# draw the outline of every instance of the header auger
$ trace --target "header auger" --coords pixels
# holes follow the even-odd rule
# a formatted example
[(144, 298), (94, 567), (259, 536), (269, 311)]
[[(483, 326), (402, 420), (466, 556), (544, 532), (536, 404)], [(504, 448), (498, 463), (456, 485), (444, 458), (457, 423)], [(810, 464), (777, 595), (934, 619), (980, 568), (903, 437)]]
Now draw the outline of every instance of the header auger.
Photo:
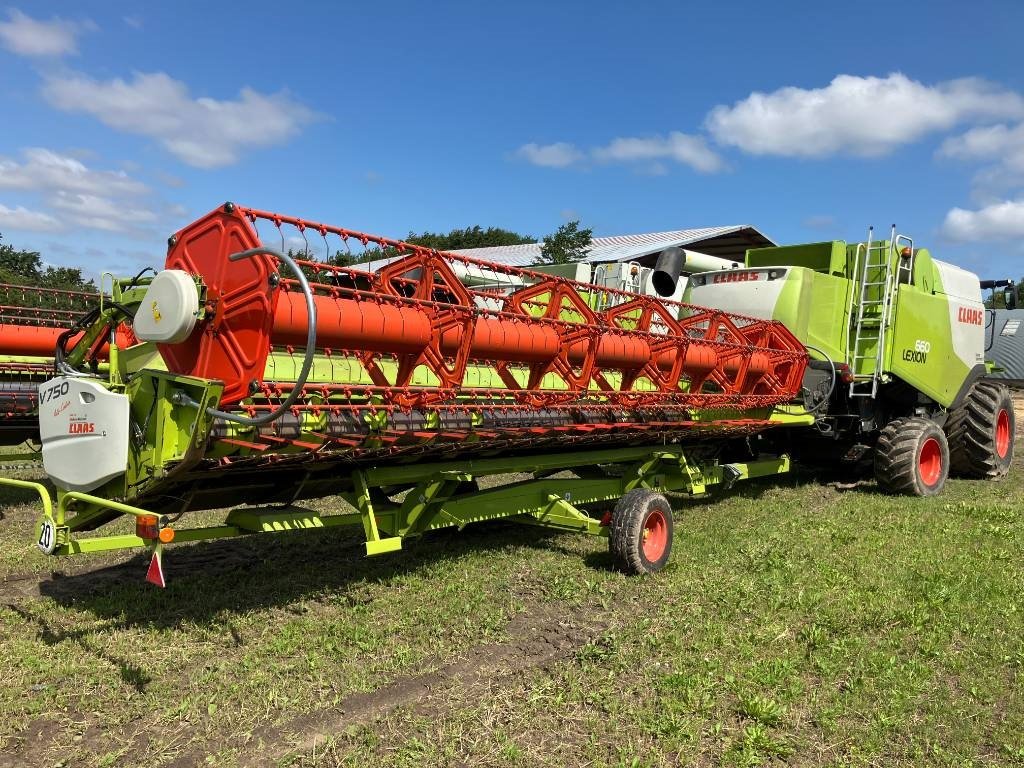
[[(500, 407), (508, 413), (595, 408), (601, 411), (656, 407), (673, 413), (696, 407), (765, 407), (791, 400), (799, 388), (806, 351), (781, 324), (585, 285), (557, 277), (440, 252), (398, 241), (228, 204), (173, 236), (166, 268), (202, 276), (204, 299), (198, 330), (180, 343), (160, 346), (171, 371), (224, 381), (223, 404), (235, 404), (256, 394), (271, 400), (281, 394), (273, 385), (275, 353), (293, 354), (307, 342), (308, 320), (300, 285), (293, 275), (279, 274), (272, 248), (258, 237), (257, 223), (339, 238), (339, 245), (351, 241), (401, 255), (373, 273), (301, 259), (294, 261), (308, 279), (316, 310), (316, 346), (333, 365), (346, 368), (340, 396), (388, 411), (425, 408), (461, 411)], [(305, 386), (306, 393), (330, 397), (336, 380)], [(267, 249), (246, 259), (230, 260), (231, 253)], [(271, 405), (247, 404), (250, 413)]]

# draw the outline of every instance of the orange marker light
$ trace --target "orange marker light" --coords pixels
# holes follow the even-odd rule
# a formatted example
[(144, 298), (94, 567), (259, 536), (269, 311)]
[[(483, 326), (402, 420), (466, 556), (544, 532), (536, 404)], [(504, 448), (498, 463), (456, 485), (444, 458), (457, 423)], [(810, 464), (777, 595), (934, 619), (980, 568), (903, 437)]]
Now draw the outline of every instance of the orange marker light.
[(173, 541), (175, 537), (175, 533), (174, 528), (166, 527), (159, 530), (159, 540), (163, 543), (169, 543)]
[(159, 528), (159, 518), (154, 515), (141, 515), (136, 518), (136, 535), (141, 538), (148, 539), (157, 539), (160, 533)]

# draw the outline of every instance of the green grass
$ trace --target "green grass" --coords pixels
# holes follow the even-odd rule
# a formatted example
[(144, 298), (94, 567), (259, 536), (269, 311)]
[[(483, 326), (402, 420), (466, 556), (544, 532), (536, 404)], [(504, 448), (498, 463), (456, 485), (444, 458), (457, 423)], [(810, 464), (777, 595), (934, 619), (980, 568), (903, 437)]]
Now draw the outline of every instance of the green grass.
[[(869, 484), (846, 492), (808, 479), (749, 485), (712, 501), (677, 503), (673, 563), (659, 576), (631, 579), (611, 570), (603, 540), (497, 525), (430, 537), (388, 557), (361, 559), (355, 537), (343, 530), (176, 547), (167, 556), (170, 586), (162, 593), (142, 582), (146, 562), (127, 556), (46, 559), (32, 550), (28, 496), (4, 491), (0, 550), (0, 766), (231, 765), (653, 766), (687, 764), (908, 765), (1024, 765), (1024, 491), (1017, 466), (1004, 483), (952, 481), (939, 499), (907, 499), (877, 495)], [(55, 568), (85, 573), (38, 581)], [(6, 575), (31, 576), (4, 584)]]

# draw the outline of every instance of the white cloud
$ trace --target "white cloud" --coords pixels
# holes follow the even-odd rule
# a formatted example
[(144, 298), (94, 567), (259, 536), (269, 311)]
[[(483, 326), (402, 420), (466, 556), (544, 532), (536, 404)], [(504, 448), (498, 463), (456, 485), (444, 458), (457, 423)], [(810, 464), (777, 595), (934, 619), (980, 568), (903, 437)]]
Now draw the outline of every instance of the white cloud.
[(316, 117), (312, 111), (283, 92), (268, 95), (244, 87), (235, 100), (218, 100), (207, 97), (191, 97), (187, 85), (163, 73), (136, 73), (130, 82), (120, 79), (98, 81), (79, 73), (49, 77), (42, 92), (51, 104), (60, 110), (90, 114), (112, 128), (153, 138), (185, 163), (199, 168), (215, 168), (235, 163), (244, 149), (273, 145), (291, 138)]
[(978, 78), (964, 78), (928, 85), (912, 80), (899, 72), (883, 78), (839, 75), (826, 87), (815, 89), (785, 87), (770, 93), (756, 92), (731, 106), (716, 106), (706, 118), (705, 127), (719, 143), (737, 147), (749, 153), (787, 156), (820, 157), (845, 152), (865, 156), (883, 155), (900, 145), (915, 141), (931, 132), (948, 129), (966, 120), (1004, 119), (1024, 116), (1024, 99), (1018, 94)]
[(1009, 154), (1024, 164), (1024, 122), (1014, 127), (1002, 124), (972, 129), (961, 135), (947, 139), (940, 148), (940, 154), (961, 159), (991, 159)]
[(49, 199), (50, 205), (61, 214), (62, 219), (77, 226), (112, 232), (137, 232), (157, 222), (159, 216), (155, 211), (124, 200), (119, 201), (111, 198), (98, 195), (59, 191)]
[(144, 235), (172, 214), (168, 204), (154, 199), (149, 186), (121, 171), (97, 170), (72, 157), (44, 148), (32, 148), (24, 151), (22, 161), (0, 157), (0, 188), (39, 198), (45, 209), (30, 209), (20, 205), (13, 209), (6, 208), (0, 222), (8, 228), (54, 231), (70, 228), (89, 229), (133, 235)]
[(16, 9), (10, 9), (8, 13), (8, 20), (0, 23), (0, 44), (17, 55), (40, 57), (54, 57), (77, 53), (77, 38), (82, 32), (95, 27), (91, 22), (77, 22), (65, 20), (55, 17), (47, 21), (37, 20)]
[(535, 143), (529, 143), (522, 146), (516, 151), (517, 155), (532, 164), (543, 167), (562, 168), (581, 162), (586, 156), (572, 144), (564, 142), (558, 142), (542, 146)]
[(954, 208), (948, 212), (943, 225), (943, 233), (952, 240), (962, 242), (993, 240), (1008, 240), (1024, 238), (1024, 199), (1013, 201), (1003, 201), (975, 210), (969, 210)]
[(31, 148), (23, 151), (24, 161), (20, 162), (6, 158), (0, 157), (0, 188), (27, 190), (62, 190), (75, 192), (111, 195), (140, 195), (147, 192), (146, 185), (130, 177), (122, 171), (100, 171), (91, 169), (75, 158), (42, 148)]
[(674, 131), (667, 136), (657, 136), (642, 138), (616, 138), (606, 146), (595, 149), (592, 153), (595, 159), (605, 162), (625, 162), (671, 160), (688, 166), (700, 172), (711, 173), (721, 170), (723, 166), (722, 160), (708, 145), (704, 137)]
[(965, 161), (989, 163), (974, 176), (975, 188), (984, 191), (996, 191), (1008, 189), (1018, 185), (1024, 185), (1024, 122), (1014, 126), (1003, 124), (974, 128), (961, 135), (947, 139), (940, 148), (938, 155)]
[(12, 209), (0, 203), (0, 232), (8, 229), (44, 232), (56, 232), (63, 229), (61, 222), (51, 215), (41, 211), (33, 211), (19, 205)]
[(616, 138), (607, 145), (584, 151), (573, 144), (565, 142), (542, 145), (531, 143), (521, 146), (515, 154), (536, 166), (555, 168), (564, 168), (593, 161), (604, 163), (630, 163), (638, 165), (644, 172), (659, 175), (666, 173), (667, 169), (658, 161), (670, 160), (707, 173), (721, 170), (724, 164), (721, 159), (708, 145), (704, 137), (673, 132), (666, 136)]

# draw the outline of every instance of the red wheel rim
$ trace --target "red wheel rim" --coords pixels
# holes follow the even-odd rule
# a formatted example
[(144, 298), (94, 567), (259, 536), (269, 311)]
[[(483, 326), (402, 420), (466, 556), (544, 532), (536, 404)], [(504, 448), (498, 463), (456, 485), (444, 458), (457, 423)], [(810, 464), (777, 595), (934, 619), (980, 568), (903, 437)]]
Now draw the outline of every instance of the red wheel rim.
[(650, 562), (656, 562), (664, 555), (668, 541), (668, 524), (666, 516), (661, 510), (655, 509), (648, 516), (644, 524), (642, 547), (645, 558)]
[(1008, 454), (1011, 440), (1010, 433), (1010, 422), (1009, 415), (1006, 409), (1001, 409), (998, 413), (996, 421), (995, 438), (995, 448), (1000, 459), (1005, 458)]
[(919, 472), (922, 482), (928, 486), (933, 486), (938, 482), (942, 468), (942, 457), (941, 448), (937, 439), (930, 436), (922, 445), (918, 458)]

